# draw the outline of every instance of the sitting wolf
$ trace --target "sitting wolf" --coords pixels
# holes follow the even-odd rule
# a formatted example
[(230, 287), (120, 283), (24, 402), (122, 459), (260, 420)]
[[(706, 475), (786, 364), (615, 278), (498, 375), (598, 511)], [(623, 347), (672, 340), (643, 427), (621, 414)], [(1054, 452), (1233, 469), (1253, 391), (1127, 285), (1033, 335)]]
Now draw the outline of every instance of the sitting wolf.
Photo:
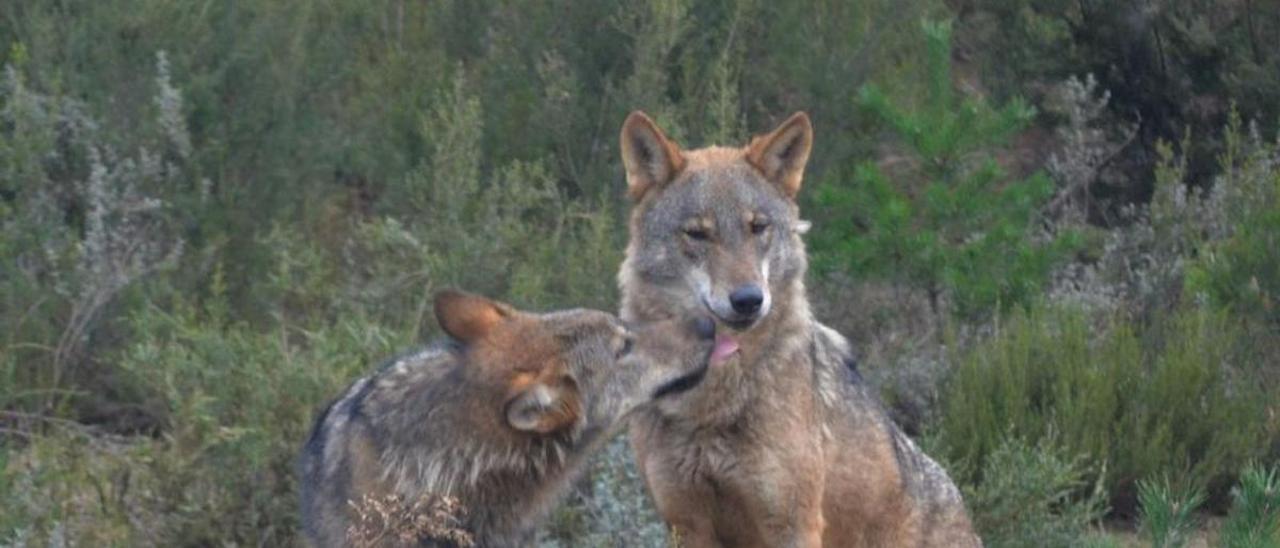
[(347, 546), (355, 503), (391, 496), (411, 501), (430, 494), (456, 500), (466, 511), (460, 527), (478, 547), (529, 546), (538, 521), (556, 501), (580, 467), (622, 418), (641, 405), (695, 386), (705, 373), (714, 337), (714, 323), (709, 319), (654, 322), (632, 330), (610, 314), (584, 309), (533, 315), (475, 295), (449, 291), (435, 296), (435, 314), (451, 340), (393, 361), (350, 386), (343, 395), (320, 414), (299, 461), (305, 536), (316, 546)]
[(808, 264), (801, 236), (809, 226), (799, 218), (796, 197), (813, 140), (809, 117), (800, 112), (743, 148), (712, 147), (684, 152), (645, 115), (638, 112), (629, 115), (621, 131), (621, 147), (632, 205), (629, 243), (619, 276), (623, 297), (621, 316), (628, 321), (650, 321), (693, 313), (711, 313), (722, 326), (705, 382), (682, 395), (661, 401), (637, 416), (630, 429), (638, 465), (664, 519), (675, 529), (683, 547), (808, 547), (979, 546), (959, 493), (942, 468), (919, 450), (888, 417), (853, 367), (848, 341), (812, 318), (803, 281)]

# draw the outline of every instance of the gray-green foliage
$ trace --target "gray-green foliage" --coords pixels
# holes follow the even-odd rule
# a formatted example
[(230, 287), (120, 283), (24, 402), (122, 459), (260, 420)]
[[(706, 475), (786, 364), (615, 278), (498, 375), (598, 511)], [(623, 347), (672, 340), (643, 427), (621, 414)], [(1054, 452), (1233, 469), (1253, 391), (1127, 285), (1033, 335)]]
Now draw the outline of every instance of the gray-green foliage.
[(1188, 128), (1197, 136), (1186, 152), (1192, 177), (1199, 183), (1208, 183), (1213, 177), (1217, 157), (1227, 145), (1217, 131), (1235, 102), (1248, 118), (1256, 118), (1269, 135), (1276, 130), (1280, 116), (1280, 96), (1273, 92), (1280, 83), (1280, 53), (1266, 45), (1280, 40), (1280, 5), (1270, 1), (1183, 0), (1158, 7), (1143, 0), (977, 0), (967, 3), (960, 25), (977, 54), (975, 64), (996, 96), (1021, 95), (1047, 89), (1045, 85), (1090, 72), (1095, 75), (1103, 88), (1112, 91), (1111, 114), (1141, 126), (1132, 143), (1119, 153), (1108, 169), (1123, 175), (1120, 181), (1100, 181), (1090, 189), (1096, 198), (1122, 196), (1127, 201), (1144, 199), (1152, 187), (1151, 161), (1159, 141), (1177, 141)]
[(1202, 239), (1195, 260), (1190, 262), (1185, 287), (1193, 294), (1246, 316), (1259, 318), (1273, 326), (1280, 324), (1280, 254), (1274, 251), (1280, 248), (1280, 141), (1268, 142), (1263, 140), (1257, 125), (1245, 127), (1238, 113), (1233, 110), (1223, 135), (1224, 149), (1219, 158), (1220, 173), (1209, 193), (1188, 196), (1183, 200), (1204, 204), (1215, 214), (1199, 228), (1209, 236)]
[[(31, 88), (23, 74), (12, 65), (5, 67), (0, 89), (0, 191), (8, 197), (0, 208), (0, 252), (5, 259), (0, 267), (6, 309), (24, 312), (0, 317), (0, 323), (10, 335), (8, 351), (29, 366), (15, 371), (16, 381), (37, 391), (60, 387), (87, 358), (96, 328), (102, 323), (102, 315), (127, 288), (161, 268), (172, 265), (183, 253), (183, 239), (173, 232), (179, 204), (196, 211), (200, 203), (179, 198), (181, 190), (194, 183), (189, 163), (190, 139), (181, 116), (182, 96), (173, 86), (167, 56), (161, 51), (155, 59), (153, 78), (146, 79), (154, 98), (141, 129), (127, 136), (110, 134), (84, 103), (71, 97), (43, 93)], [(38, 342), (49, 345), (47, 353), (12, 347), (13, 342)], [(33, 402), (52, 406), (59, 398), (37, 396)], [(0, 403), (8, 395), (0, 392)]]
[(1104, 471), (1092, 469), (1082, 458), (1054, 445), (1050, 438), (1033, 445), (1011, 436), (1000, 443), (983, 463), (975, 482), (961, 484), (975, 525), (986, 546), (999, 547), (1061, 547), (1078, 546), (1088, 539), (1091, 526), (1101, 518), (1106, 509), (1106, 496), (1099, 481), (1091, 478)]
[(1034, 442), (1051, 437), (1068, 453), (1106, 464), (1104, 483), (1114, 503), (1131, 499), (1135, 481), (1163, 472), (1184, 474), (1185, 480), (1207, 484), (1229, 478), (1264, 450), (1268, 432), (1264, 411), (1267, 394), (1248, 373), (1247, 354), (1241, 353), (1246, 334), (1226, 315), (1194, 308), (1182, 310), (1140, 334), (1128, 322), (1111, 320), (1092, 325), (1086, 315), (1069, 308), (1039, 307), (1003, 318), (994, 337), (963, 353), (946, 383), (939, 433), (951, 458), (978, 463), (986, 462), (1007, 436), (1019, 436)]
[[(41, 263), (48, 277), (16, 276), (8, 307), (12, 344), (55, 346), (73, 306), (51, 290), (72, 259), (40, 250), (84, 231), (86, 207), (73, 185), (89, 176), (85, 139), (126, 159), (144, 150), (169, 167), (163, 193), (145, 184), (141, 194), (167, 204), (165, 235), (183, 238), (187, 258), (167, 280), (182, 291), (201, 292), (219, 263), (234, 313), (257, 322), (274, 315), (256, 284), (270, 272), (271, 233), (298, 231), (330, 258), (361, 253), (344, 247), (368, 224), (391, 221), (417, 238), (430, 231), (433, 257), (514, 263), (511, 280), (477, 280), (478, 289), (505, 292), (507, 286), (540, 305), (611, 305), (614, 252), (622, 225), (616, 127), (630, 109), (647, 109), (690, 146), (708, 139), (743, 140), (748, 128), (763, 128), (791, 110), (806, 108), (835, 125), (854, 118), (852, 104), (834, 100), (847, 81), (902, 70), (896, 52), (916, 46), (893, 31), (941, 8), (938, 2), (915, 3), (907, 10), (887, 0), (802, 6), (731, 0), (522, 4), (502, 1), (422, 3), (397, 1), (328, 4), (299, 0), (214, 3), (195, 10), (166, 1), (113, 0), (66, 5), (24, 0), (0, 6), (0, 61), (13, 92), (0, 98), (7, 119), (0, 131), (0, 211), (12, 229), (0, 246), (5, 265)], [(486, 232), (474, 216), (489, 215), (481, 203), (535, 190), (543, 195), (536, 207), (498, 212), (505, 224)], [(831, 131), (813, 162), (869, 144), (855, 132)], [(398, 303), (422, 300), (427, 264), (415, 265), (397, 287), (413, 282), (414, 295)], [(550, 276), (529, 259), (552, 257), (575, 277)], [(500, 263), (469, 267), (467, 279), (432, 276), (432, 282), (470, 282), (472, 274), (505, 269)], [(793, 59), (847, 59), (817, 69)], [(101, 341), (127, 341), (116, 325)], [(113, 316), (139, 303), (114, 301)], [(162, 83), (156, 77), (157, 51), (164, 56)], [(577, 237), (595, 242), (577, 252)], [(25, 345), (26, 364), (39, 352)], [(19, 228), (16, 217), (33, 217)]]
[(33, 438), (22, 451), (13, 451), (0, 491), (6, 515), (17, 516), (18, 527), (3, 531), (5, 541), (23, 538), (34, 545), (52, 545), (58, 535), (71, 545), (176, 545), (217, 544), (229, 541), (283, 545), (296, 534), (294, 459), (316, 410), (346, 384), (386, 356), (411, 344), (412, 336), (353, 315), (328, 325), (282, 322), (264, 330), (231, 317), (221, 295), (200, 306), (183, 297), (145, 308), (131, 318), (139, 337), (119, 359), (119, 372), (135, 389), (147, 395), (138, 404), (161, 419), (163, 436), (110, 436), (76, 423), (54, 422), (45, 436)]
[(576, 495), (571, 504), (566, 505), (554, 514), (540, 545), (548, 548), (560, 546), (607, 547), (650, 547), (667, 545), (667, 528), (658, 517), (639, 477), (625, 435), (610, 443), (602, 453), (595, 458), (587, 479), (588, 483)]
[[(743, 0), (523, 3), (504, 1), (318, 3), (307, 0), (256, 0), (192, 5), (148, 0), (109, 0), (98, 2), (19, 1), (0, 3), (0, 305), (0, 452), (7, 461), (0, 484), (0, 542), (107, 544), (285, 544), (295, 535), (290, 462), (314, 409), (381, 356), (436, 334), (429, 313), (432, 290), (459, 285), (530, 308), (614, 307), (624, 225), (616, 126), (632, 108), (649, 110), (691, 147), (713, 138), (732, 144), (801, 107), (835, 125), (852, 117), (843, 82), (902, 69), (894, 52), (914, 45), (891, 31), (941, 7), (933, 1), (903, 9), (889, 0), (792, 5)], [(634, 479), (605, 463), (596, 493), (577, 502), (599, 539), (629, 526), (615, 519), (644, 500)], [(855, 132), (830, 131), (814, 162), (869, 144)], [(827, 59), (819, 69), (794, 59)]]
[[(647, 110), (684, 145), (737, 144), (795, 110), (809, 110), (818, 131), (808, 182), (859, 180), (853, 208), (887, 228), (884, 246), (863, 246), (844, 273), (884, 275), (952, 289), (962, 309), (1033, 300), (1049, 257), (1025, 248), (1027, 219), (1046, 189), (1044, 179), (1005, 180), (985, 158), (1024, 127), (1026, 109), (989, 109), (1015, 83), (991, 80), (994, 101), (959, 98), (946, 71), (919, 69), (925, 58), (965, 75), (974, 42), (970, 17), (992, 12), (992, 1), (965, 12), (951, 44), (919, 40), (918, 23), (957, 15), (944, 1), (763, 2), (759, 0), (332, 2), (282, 0), (188, 3), (154, 0), (0, 1), (0, 405), (0, 543), (110, 545), (288, 544), (296, 535), (291, 462), (315, 409), (385, 355), (435, 336), (429, 298), (432, 290), (455, 284), (532, 308), (612, 307), (625, 224), (616, 125), (633, 109)], [(1160, 225), (1201, 206), (1180, 185), (1199, 178), (1170, 154), (1148, 227), (1159, 253), (1117, 250), (1118, 262), (1153, 274), (1152, 301), (1170, 305), (1180, 287), (1207, 306), (1153, 329), (1123, 317), (1097, 331), (1053, 312), (979, 346), (956, 370), (942, 430), (948, 449), (985, 471), (989, 454), (1029, 483), (970, 483), (969, 491), (999, 509), (1000, 490), (1038, 512), (1066, 485), (1102, 471), (1073, 458), (1105, 459), (1112, 492), (1153, 471), (1191, 470), (1195, 478), (1223, 480), (1259, 449), (1257, 392), (1276, 385), (1251, 383), (1231, 348), (1244, 340), (1255, 369), (1274, 371), (1275, 231), (1274, 151), (1236, 154), (1223, 147), (1229, 188), (1251, 189), (1225, 225)], [(1210, 94), (1186, 101), (1185, 87), (1169, 88), (1178, 105), (1218, 108), (1225, 99), (1216, 90), (1240, 91), (1245, 115), (1274, 111), (1274, 54), (1249, 48), (1247, 38), (1276, 32), (1270, 9), (1251, 12), (1217, 38), (1170, 22), (1197, 19), (1181, 7), (1149, 14), (1174, 35), (1198, 39), (1172, 45), (1170, 74), (1191, 75), (1188, 50), (1205, 45), (1226, 72), (1208, 71)], [(551, 536), (564, 542), (656, 542), (663, 534), (616, 444)], [(1000, 47), (1013, 74), (1029, 74), (1052, 52), (1051, 81), (1091, 72), (1108, 88), (1117, 82), (1110, 64), (1068, 63), (1118, 50), (1100, 47), (1060, 49), (1083, 36), (1064, 31), (1082, 19), (1065, 4), (1016, 1), (996, 14), (1000, 33), (1028, 33), (1027, 48)], [(886, 177), (854, 177), (849, 160), (880, 153), (879, 130), (892, 126), (930, 171), (920, 181), (958, 182), (974, 196), (894, 194)], [(1123, 120), (1140, 95), (1116, 93), (1109, 108)], [(1194, 109), (1167, 109), (1144, 119), (1179, 125)], [(1240, 328), (1216, 307), (1273, 322)], [(901, 203), (922, 197), (930, 214), (903, 218)], [(1084, 514), (1055, 507), (1045, 531)], [(1010, 429), (1035, 448), (1001, 450)], [(1039, 443), (1052, 422), (1061, 451)], [(818, 241), (819, 254), (860, 240)], [(870, 81), (879, 89), (856, 101), (854, 91)], [(934, 241), (926, 228), (948, 222)]]

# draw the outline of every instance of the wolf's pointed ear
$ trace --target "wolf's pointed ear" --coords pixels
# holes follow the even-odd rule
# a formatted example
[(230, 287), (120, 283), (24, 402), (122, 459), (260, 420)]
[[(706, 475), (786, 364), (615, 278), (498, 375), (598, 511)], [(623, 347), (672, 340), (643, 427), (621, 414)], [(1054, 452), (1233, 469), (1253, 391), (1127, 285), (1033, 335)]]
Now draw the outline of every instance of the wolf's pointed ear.
[(747, 159), (754, 166), (771, 182), (778, 186), (788, 197), (794, 198), (798, 192), (801, 185), (804, 169), (810, 153), (813, 141), (813, 132), (810, 120), (805, 112), (797, 112), (771, 132), (752, 139), (747, 151)]
[(572, 424), (578, 416), (574, 399), (567, 388), (555, 388), (539, 382), (532, 384), (507, 402), (505, 412), (508, 423), (517, 430), (542, 434), (555, 432)]
[(685, 160), (679, 146), (668, 138), (647, 115), (640, 111), (634, 111), (628, 116), (623, 125), (620, 138), (621, 150), (626, 172), (629, 198), (638, 201), (648, 190), (667, 183), (684, 168)]
[(510, 306), (481, 296), (461, 291), (449, 289), (438, 292), (434, 297), (434, 311), (439, 324), (448, 335), (465, 343), (481, 338), (491, 331), (493, 327), (510, 317), (514, 311)]

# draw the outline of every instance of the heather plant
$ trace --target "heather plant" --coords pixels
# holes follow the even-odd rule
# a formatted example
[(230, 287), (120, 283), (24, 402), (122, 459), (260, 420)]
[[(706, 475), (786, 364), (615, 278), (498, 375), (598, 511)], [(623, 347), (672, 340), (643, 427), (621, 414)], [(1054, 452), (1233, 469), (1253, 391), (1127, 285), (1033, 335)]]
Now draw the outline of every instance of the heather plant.
[(1111, 93), (1100, 89), (1094, 74), (1087, 74), (1083, 80), (1073, 75), (1053, 89), (1044, 100), (1044, 109), (1062, 120), (1054, 132), (1059, 142), (1059, 149), (1051, 154), (1045, 162), (1045, 169), (1058, 188), (1054, 198), (1044, 206), (1045, 214), (1058, 223), (1080, 226), (1090, 221), (1110, 221), (1114, 205), (1097, 198), (1100, 186), (1117, 183), (1115, 174), (1111, 168), (1117, 157), (1136, 137), (1138, 127), (1134, 125), (1125, 126), (1113, 120), (1107, 108), (1111, 101)]
[(961, 485), (974, 523), (985, 545), (996, 547), (1059, 547), (1078, 546), (1090, 540), (1090, 529), (1102, 516), (1106, 508), (1106, 496), (1098, 477), (1103, 471), (1090, 469), (1083, 459), (1055, 445), (1050, 437), (1032, 445), (1017, 438), (1009, 438), (1002, 441), (987, 458), (976, 476), (981, 480)]
[(863, 86), (858, 97), (866, 111), (884, 123), (904, 146), (909, 166), (891, 174), (875, 163), (862, 163), (849, 183), (827, 183), (820, 191), (819, 200), (830, 214), (813, 240), (819, 264), (841, 268), (855, 275), (902, 279), (929, 292), (937, 314), (943, 314), (942, 299), (954, 304), (956, 313), (967, 318), (981, 317), (994, 308), (1024, 303), (1039, 292), (1053, 266), (1074, 244), (1070, 233), (1039, 241), (1032, 230), (1037, 210), (1052, 194), (1052, 183), (1041, 173), (1022, 180), (1011, 180), (998, 165), (992, 152), (1025, 126), (1035, 112), (1019, 100), (996, 108), (979, 97), (960, 95), (952, 84), (950, 25), (943, 23), (925, 23), (927, 97), (916, 109), (893, 100), (874, 85)]
[(177, 294), (172, 302), (141, 308), (130, 320), (139, 337), (119, 360), (120, 372), (141, 395), (138, 405), (161, 419), (161, 436), (121, 436), (65, 419), (45, 418), (43, 428), (25, 427), (21, 444), (0, 446), (10, 462), (0, 474), (0, 504), (19, 524), (0, 533), (0, 541), (44, 545), (183, 545), (226, 542), (280, 544), (294, 537), (296, 524), (294, 458), (317, 410), (325, 401), (373, 363), (410, 344), (411, 337), (352, 315), (335, 324), (282, 322), (265, 331), (231, 317), (218, 287), (210, 290), (216, 297), (202, 304)]
[(1136, 480), (1176, 470), (1183, 480), (1209, 486), (1209, 496), (1217, 496), (1245, 464), (1264, 450), (1268, 433), (1265, 411), (1269, 400), (1242, 351), (1247, 336), (1229, 317), (1217, 312), (1187, 307), (1143, 330), (1120, 319), (1096, 325), (1082, 312), (1068, 307), (1039, 307), (1003, 318), (991, 338), (961, 353), (944, 386), (939, 435), (949, 458), (982, 466), (1006, 436), (1020, 436), (1034, 443), (1050, 437), (1069, 454), (1106, 464), (1105, 486), (1112, 506), (1122, 513), (1132, 508)]
[(427, 296), (440, 287), (464, 285), (473, 291), (503, 296), (531, 307), (550, 307), (561, 303), (609, 309), (613, 305), (614, 285), (608, 274), (621, 259), (621, 238), (616, 211), (605, 198), (568, 199), (545, 161), (514, 161), (487, 174), (481, 170), (480, 154), (484, 120), (483, 106), (458, 79), (451, 90), (439, 96), (435, 107), (423, 120), (424, 134), (437, 136), (428, 161), (407, 174), (390, 195), (384, 214), (372, 220), (351, 223), (351, 231), (336, 245), (342, 257), (345, 299), (400, 326), (409, 321), (419, 333), (426, 324)]
[(1260, 318), (1274, 326), (1280, 321), (1280, 254), (1275, 251), (1280, 248), (1280, 141), (1269, 143), (1263, 142), (1256, 125), (1245, 128), (1239, 116), (1233, 113), (1224, 134), (1224, 150), (1219, 160), (1221, 171), (1208, 195), (1200, 199), (1212, 213), (1203, 225), (1202, 232), (1208, 234), (1188, 268), (1185, 285), (1192, 294), (1247, 316)]
[[(1220, 159), (1221, 172), (1209, 188), (1192, 185), (1185, 151), (1191, 148), (1189, 134), (1179, 144), (1161, 143), (1156, 147), (1160, 160), (1155, 166), (1154, 193), (1146, 206), (1121, 206), (1115, 209), (1121, 225), (1101, 234), (1094, 228), (1096, 246), (1080, 260), (1063, 266), (1055, 274), (1049, 293), (1052, 300), (1082, 305), (1105, 312), (1117, 310), (1139, 317), (1154, 317), (1181, 302), (1197, 302), (1252, 318), (1270, 319), (1276, 253), (1271, 252), (1275, 232), (1271, 228), (1276, 191), (1275, 146), (1262, 141), (1256, 125), (1245, 126), (1239, 116), (1233, 113), (1223, 131), (1225, 150)], [(1068, 181), (1088, 166), (1088, 161), (1077, 158), (1054, 169)], [(1063, 157), (1083, 156), (1073, 152)]]
[(173, 233), (172, 205), (157, 196), (170, 197), (191, 178), (184, 168), (190, 149), (189, 135), (178, 113), (183, 109), (181, 95), (172, 85), (167, 57), (162, 51), (155, 60), (155, 134), (143, 136), (136, 150), (122, 153), (80, 103), (72, 98), (46, 95), (28, 87), (18, 67), (6, 65), (2, 94), (4, 107), (0, 114), (6, 130), (0, 137), (0, 176), (12, 204), (0, 211), (0, 231), (7, 243), (3, 248), (7, 308), (24, 311), (25, 315), (9, 318), (10, 340), (57, 340), (41, 353), (6, 346), (0, 352), (14, 352), (26, 366), (16, 372), (20, 383), (42, 394), (36, 398), (46, 409), (62, 398), (49, 396), (66, 387), (67, 378), (86, 360), (87, 348), (104, 312), (128, 286), (175, 262), (183, 250), (183, 240)]

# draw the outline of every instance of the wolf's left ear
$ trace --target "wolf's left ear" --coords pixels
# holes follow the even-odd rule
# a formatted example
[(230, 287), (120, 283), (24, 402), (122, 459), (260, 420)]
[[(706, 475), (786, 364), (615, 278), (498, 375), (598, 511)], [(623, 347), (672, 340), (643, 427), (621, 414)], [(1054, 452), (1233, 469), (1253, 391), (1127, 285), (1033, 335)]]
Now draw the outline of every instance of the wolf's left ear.
[(515, 311), (508, 305), (491, 300), (481, 296), (461, 291), (449, 289), (438, 292), (434, 297), (434, 311), (439, 324), (448, 335), (465, 343), (477, 340), (485, 336), (497, 325), (511, 316)]
[(629, 197), (633, 200), (638, 200), (649, 190), (667, 183), (684, 168), (685, 160), (678, 145), (669, 139), (646, 114), (640, 111), (634, 111), (628, 116), (623, 125), (620, 137), (621, 152), (626, 171)]
[(805, 112), (797, 112), (771, 132), (752, 139), (747, 151), (747, 160), (760, 171), (771, 182), (776, 185), (790, 198), (794, 198), (798, 192), (801, 185), (804, 169), (810, 153), (813, 141), (813, 132), (810, 120)]

